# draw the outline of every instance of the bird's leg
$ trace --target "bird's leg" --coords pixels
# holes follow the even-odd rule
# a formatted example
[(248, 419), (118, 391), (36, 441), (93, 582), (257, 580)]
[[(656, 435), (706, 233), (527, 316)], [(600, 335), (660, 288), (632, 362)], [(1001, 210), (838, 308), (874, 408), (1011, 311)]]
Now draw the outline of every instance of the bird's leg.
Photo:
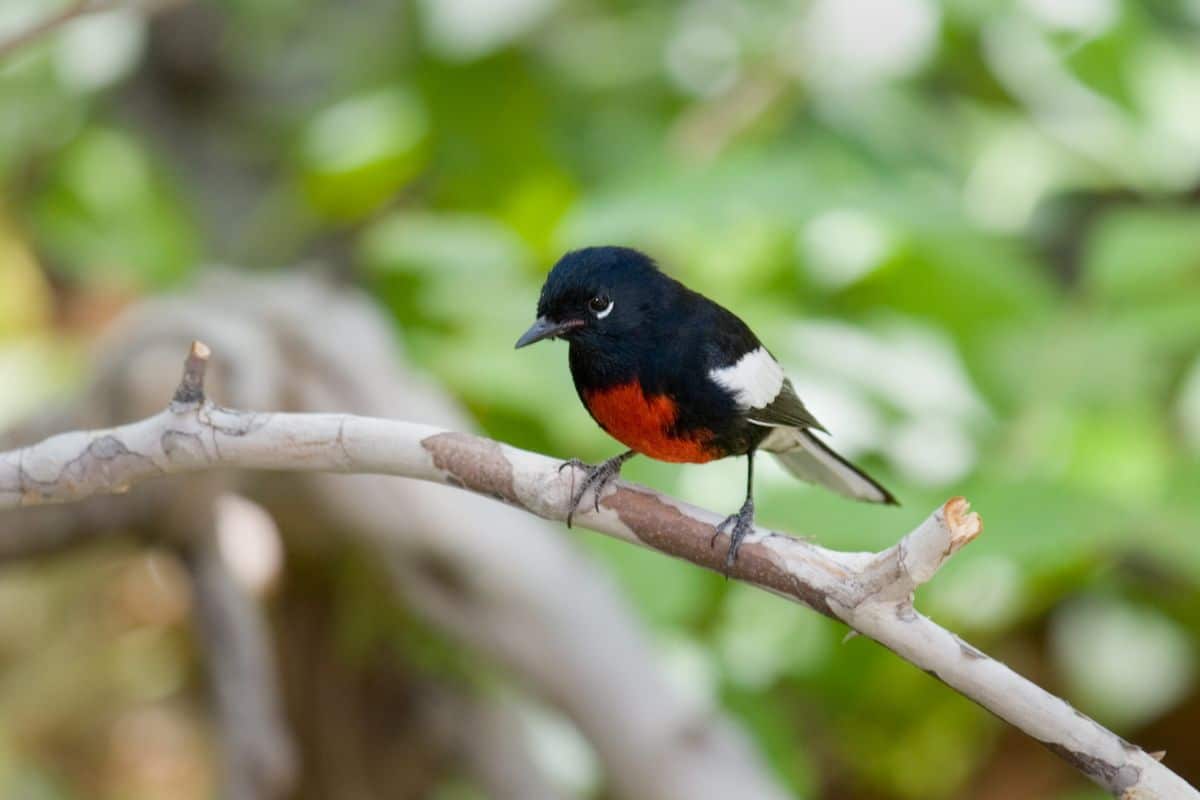
[(599, 512), (599, 500), (604, 488), (613, 480), (619, 476), (622, 465), (636, 454), (632, 449), (609, 459), (598, 465), (590, 465), (578, 459), (573, 458), (560, 465), (560, 471), (568, 467), (576, 467), (584, 469), (586, 473), (584, 480), (573, 490), (566, 522), (571, 527), (574, 513), (578, 510), (584, 496), (589, 489), (593, 489), (595, 510)]
[(730, 535), (730, 543), (725, 560), (724, 567), (727, 572), (735, 562), (738, 550), (744, 537), (754, 528), (753, 469), (754, 452), (752, 449), (748, 454), (747, 494), (744, 502), (738, 513), (728, 517), (718, 525), (710, 543), (710, 547), (714, 546), (717, 539), (728, 527)]

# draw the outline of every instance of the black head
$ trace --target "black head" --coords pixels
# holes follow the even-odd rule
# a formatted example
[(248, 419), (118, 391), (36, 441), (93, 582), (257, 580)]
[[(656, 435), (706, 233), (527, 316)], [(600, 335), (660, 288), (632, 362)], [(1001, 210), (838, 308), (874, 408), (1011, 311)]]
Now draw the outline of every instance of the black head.
[(592, 247), (566, 253), (550, 272), (543, 287), (537, 308), (538, 320), (515, 344), (520, 348), (544, 339), (561, 337), (573, 342), (598, 342), (632, 332), (644, 325), (657, 306), (664, 286), (673, 282), (660, 273), (652, 259), (637, 250), (623, 247)]

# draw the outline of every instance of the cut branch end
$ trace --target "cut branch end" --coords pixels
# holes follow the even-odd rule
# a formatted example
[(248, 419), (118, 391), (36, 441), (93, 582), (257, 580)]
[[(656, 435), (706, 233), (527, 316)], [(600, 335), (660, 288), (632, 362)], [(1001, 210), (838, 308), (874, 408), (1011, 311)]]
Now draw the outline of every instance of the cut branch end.
[(979, 514), (970, 510), (970, 503), (964, 497), (958, 496), (951, 499), (944, 504), (942, 511), (946, 525), (950, 532), (950, 554), (954, 553), (978, 537), (983, 532), (983, 520)]
[(970, 503), (964, 497), (954, 497), (937, 510), (923, 524), (901, 540), (895, 547), (879, 555), (871, 569), (870, 579), (864, 582), (868, 594), (879, 600), (911, 602), (911, 596), (917, 587), (930, 581), (947, 560), (981, 534), (983, 527), (981, 516), (970, 511)]

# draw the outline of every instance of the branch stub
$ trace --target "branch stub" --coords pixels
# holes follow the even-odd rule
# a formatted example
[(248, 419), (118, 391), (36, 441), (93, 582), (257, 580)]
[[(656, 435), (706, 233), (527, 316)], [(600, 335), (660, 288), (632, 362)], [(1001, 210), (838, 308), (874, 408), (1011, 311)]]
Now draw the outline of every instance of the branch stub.
[(179, 385), (172, 399), (173, 404), (200, 405), (205, 401), (204, 382), (206, 370), (211, 354), (211, 349), (201, 341), (192, 341), (190, 352), (185, 360), (183, 374)]

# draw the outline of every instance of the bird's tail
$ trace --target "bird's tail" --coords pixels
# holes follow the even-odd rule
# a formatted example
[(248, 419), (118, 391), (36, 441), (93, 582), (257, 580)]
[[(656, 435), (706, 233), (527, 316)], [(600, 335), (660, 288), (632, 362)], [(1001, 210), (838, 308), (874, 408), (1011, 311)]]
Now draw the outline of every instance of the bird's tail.
[(838, 454), (819, 439), (810, 431), (798, 428), (776, 428), (762, 444), (761, 449), (773, 453), (786, 469), (801, 480), (819, 485), (850, 498), (867, 502), (898, 505), (898, 501), (890, 492), (860, 469)]

